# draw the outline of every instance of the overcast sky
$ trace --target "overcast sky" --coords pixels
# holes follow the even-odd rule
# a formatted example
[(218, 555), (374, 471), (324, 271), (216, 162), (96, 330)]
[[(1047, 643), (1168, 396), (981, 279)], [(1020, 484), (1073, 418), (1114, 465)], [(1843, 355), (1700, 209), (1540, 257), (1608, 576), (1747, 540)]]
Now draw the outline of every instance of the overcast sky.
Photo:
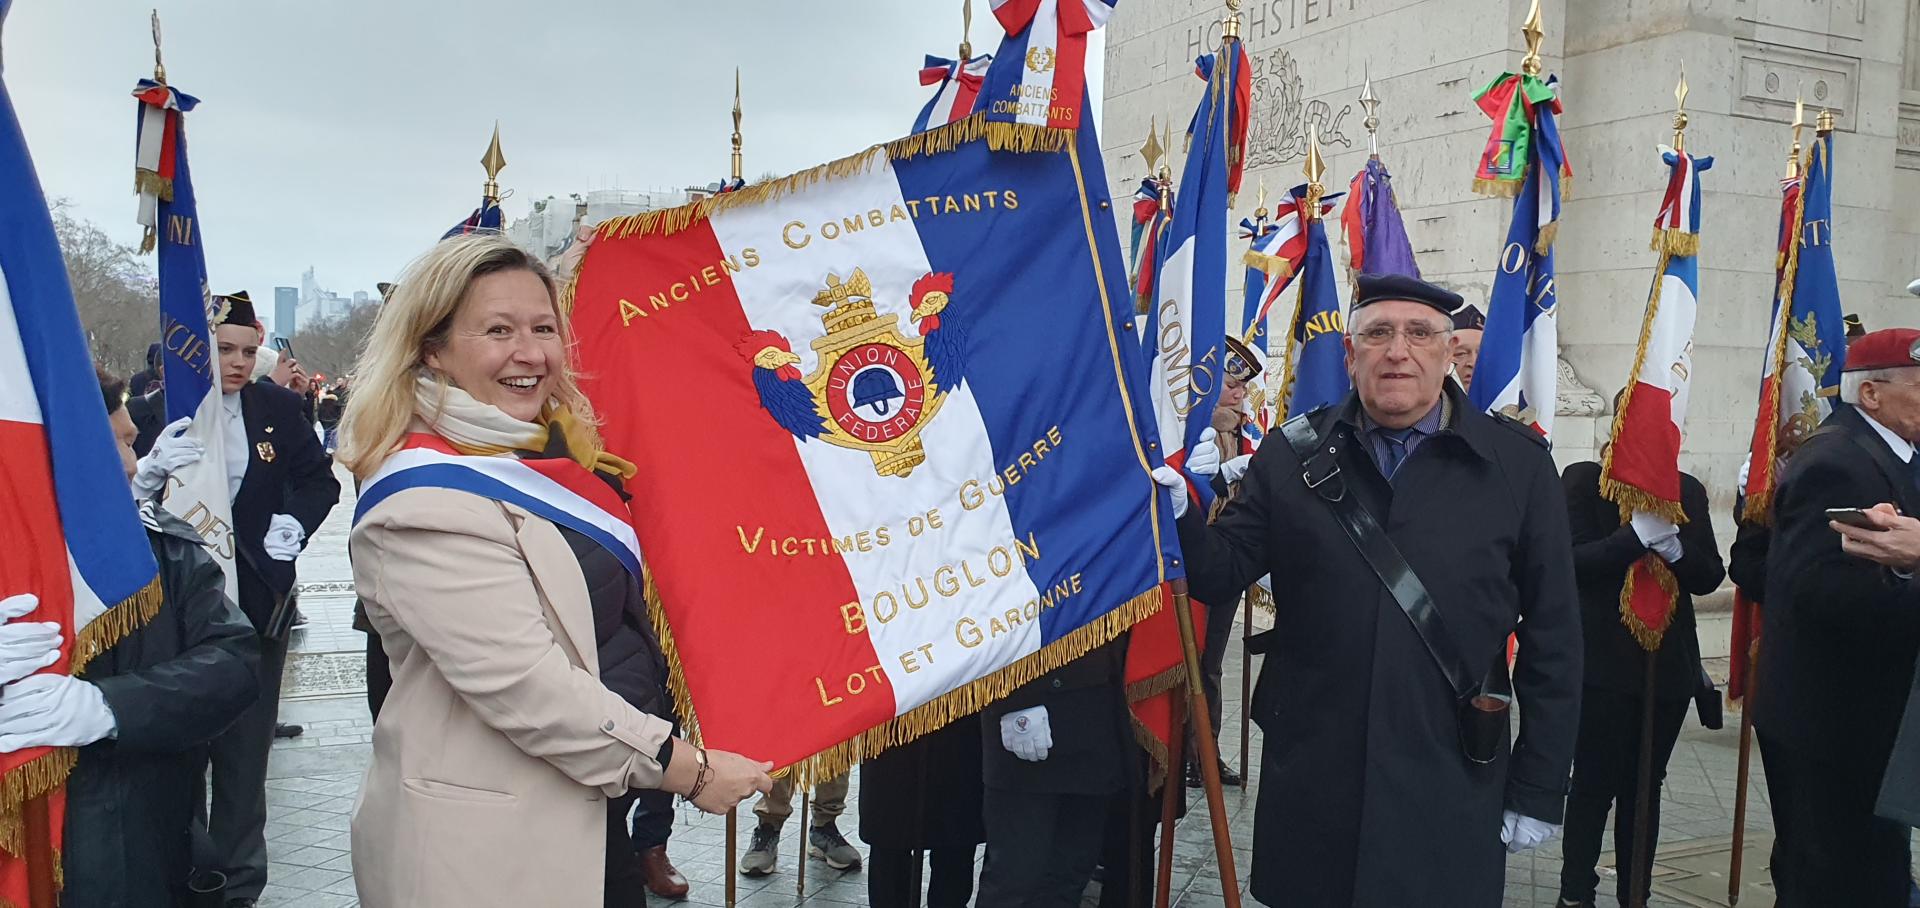
[[(189, 145), (213, 288), (270, 299), (273, 285), (295, 285), (310, 265), (325, 288), (347, 294), (389, 278), (477, 204), (485, 174), (478, 163), (497, 117), (508, 165), (500, 176), (509, 219), (527, 213), (533, 199), (601, 188), (669, 188), (717, 181), (727, 173), (733, 67), (743, 70), (747, 176), (793, 172), (904, 134), (930, 93), (915, 78), (925, 53), (953, 56), (961, 33), (960, 0), (593, 0), (540, 4), (514, 0), (171, 0), (160, 4), (168, 82), (203, 102), (189, 118)], [(134, 82), (153, 73), (148, 3), (119, 0), (16, 0), (4, 30), (4, 74), (46, 192), (125, 243), (138, 241), (133, 186)], [(976, 0), (973, 40), (977, 52), (991, 52), (1002, 35), (984, 0)], [(1097, 43), (1089, 75), (1096, 92), (1102, 83)]]

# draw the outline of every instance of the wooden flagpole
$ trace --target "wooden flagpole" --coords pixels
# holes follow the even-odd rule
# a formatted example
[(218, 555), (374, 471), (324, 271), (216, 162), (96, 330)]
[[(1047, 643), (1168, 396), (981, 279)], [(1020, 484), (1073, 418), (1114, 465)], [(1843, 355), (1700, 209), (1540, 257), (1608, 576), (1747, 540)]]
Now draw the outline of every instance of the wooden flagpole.
[(1179, 793), (1184, 787), (1176, 773), (1180, 772), (1184, 762), (1186, 686), (1183, 682), (1174, 688), (1169, 707), (1168, 765), (1163, 782), (1160, 827), (1160, 838), (1156, 876), (1155, 908), (1170, 908), (1170, 891), (1175, 825)]
[(802, 789), (799, 814), (801, 821), (801, 831), (798, 851), (799, 863), (796, 881), (796, 896), (804, 900), (806, 875), (810, 854), (810, 836), (811, 828), (810, 801), (810, 790)]
[[(1181, 637), (1185, 668), (1185, 684), (1197, 748), (1194, 756), (1199, 763), (1208, 805), (1224, 901), (1226, 908), (1242, 908), (1219, 769), (1220, 764), (1217, 746), (1213, 736), (1208, 704), (1200, 682), (1201, 674), (1187, 583), (1184, 578), (1172, 582), (1176, 619)], [(1167, 785), (1174, 785), (1173, 766), (1170, 762)]]
[(729, 908), (734, 908), (737, 901), (737, 855), (738, 807), (729, 809), (726, 815), (725, 826), (726, 848), (724, 861), (725, 889), (725, 905)]
[(1651, 856), (1648, 852), (1650, 841), (1649, 815), (1651, 807), (1654, 719), (1654, 687), (1656, 679), (1656, 649), (1644, 652), (1646, 665), (1636, 793), (1636, 812), (1633, 830), (1633, 866), (1625, 870), (1630, 873), (1629, 906), (1633, 908), (1645, 908), (1648, 897)]
[(1750, 760), (1753, 741), (1753, 709), (1758, 667), (1758, 641), (1756, 640), (1750, 652), (1743, 691), (1733, 832), (1729, 868), (1728, 906), (1737, 906), (1741, 892), (1750, 772)]

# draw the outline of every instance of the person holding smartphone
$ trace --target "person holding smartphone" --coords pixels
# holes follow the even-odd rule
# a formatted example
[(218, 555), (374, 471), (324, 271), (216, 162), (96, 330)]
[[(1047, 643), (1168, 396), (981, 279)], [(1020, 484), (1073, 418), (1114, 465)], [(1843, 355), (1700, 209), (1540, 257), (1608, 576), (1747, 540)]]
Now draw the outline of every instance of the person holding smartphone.
[(1906, 908), (1910, 887), (1909, 827), (1874, 813), (1920, 653), (1920, 522), (1904, 515), (1920, 511), (1914, 441), (1920, 438), (1920, 329), (1898, 328), (1871, 332), (1850, 344), (1840, 386), (1843, 402), (1790, 458), (1774, 502), (1774, 532), (1767, 563), (1763, 663), (1752, 708), (1772, 802), (1777, 837), (1770, 867), (1780, 906), (1823, 905)]

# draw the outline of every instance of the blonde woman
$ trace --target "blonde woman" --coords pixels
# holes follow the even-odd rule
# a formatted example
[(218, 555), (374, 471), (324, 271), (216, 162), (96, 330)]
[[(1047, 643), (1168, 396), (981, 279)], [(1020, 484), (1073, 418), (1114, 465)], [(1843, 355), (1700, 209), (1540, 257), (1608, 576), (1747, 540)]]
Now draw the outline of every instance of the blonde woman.
[(675, 739), (669, 722), (637, 710), (620, 688), (658, 686), (658, 650), (639, 604), (639, 557), (619, 483), (633, 468), (601, 449), (591, 409), (575, 383), (569, 360), (569, 328), (557, 309), (554, 280), (540, 263), (498, 235), (444, 240), (412, 265), (384, 306), (355, 372), (357, 389), (343, 420), (339, 458), (363, 483), (350, 544), (358, 593), (391, 661), (393, 686), (374, 730), (374, 753), (351, 826), (358, 897), (368, 906), (598, 905), (602, 886), (609, 798), (631, 789), (663, 789), (717, 814), (770, 785), (769, 765)]

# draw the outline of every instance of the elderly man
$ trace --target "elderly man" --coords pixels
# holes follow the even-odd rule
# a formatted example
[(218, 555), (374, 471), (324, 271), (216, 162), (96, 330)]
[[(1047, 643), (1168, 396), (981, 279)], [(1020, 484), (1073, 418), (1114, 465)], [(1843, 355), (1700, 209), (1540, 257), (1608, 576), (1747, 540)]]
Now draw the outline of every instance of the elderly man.
[[(1354, 391), (1344, 403), (1291, 421), (1254, 456), (1238, 495), (1210, 527), (1197, 512), (1179, 514), (1191, 593), (1205, 602), (1231, 599), (1264, 572), (1274, 576), (1279, 612), (1251, 709), (1266, 736), (1253, 843), (1252, 893), (1272, 905), (1497, 906), (1502, 900), (1505, 857), (1550, 839), (1562, 817), (1578, 719), (1582, 645), (1568, 518), (1558, 477), (1543, 440), (1529, 428), (1476, 410), (1447, 377), (1456, 294), (1405, 276), (1359, 276), (1345, 346)], [(1523, 713), (1519, 739), (1509, 746), (1504, 715), (1486, 723), (1469, 722), (1462, 702), (1509, 699), (1516, 692)], [(1502, 645), (1516, 628), (1520, 639), (1518, 670), (1509, 683)], [(1155, 477), (1172, 488), (1179, 477), (1163, 467)]]
[[(1909, 891), (1910, 837), (1904, 825), (1874, 815), (1875, 800), (1895, 741), (1920, 648), (1920, 588), (1913, 576), (1920, 563), (1920, 521), (1902, 515), (1920, 513), (1913, 442), (1920, 437), (1920, 330), (1901, 328), (1871, 332), (1850, 344), (1842, 378), (1842, 406), (1793, 454), (1775, 497), (1774, 535), (1767, 564), (1763, 661), (1753, 708), (1777, 827), (1772, 874), (1782, 908), (1807, 905), (1905, 908)], [(1830, 519), (1829, 509), (1868, 508), (1863, 515), (1837, 515), (1849, 523)]]
[(1470, 387), (1485, 330), (1486, 319), (1483, 313), (1475, 306), (1467, 304), (1452, 314), (1453, 332), (1453, 343), (1451, 349), (1451, 360), (1456, 377), (1463, 388)]

